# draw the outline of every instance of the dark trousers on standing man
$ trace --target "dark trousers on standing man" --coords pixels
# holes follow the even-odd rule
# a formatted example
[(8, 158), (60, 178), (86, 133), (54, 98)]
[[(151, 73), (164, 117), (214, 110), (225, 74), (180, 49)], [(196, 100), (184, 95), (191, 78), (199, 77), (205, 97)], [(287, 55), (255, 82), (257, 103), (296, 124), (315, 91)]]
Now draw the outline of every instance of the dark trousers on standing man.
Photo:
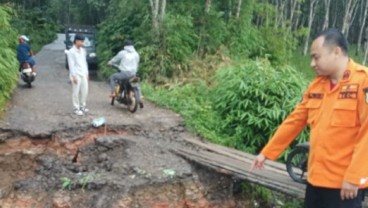
[(342, 200), (340, 194), (341, 189), (334, 189), (328, 188), (316, 187), (308, 183), (307, 185), (305, 199), (305, 208), (362, 208), (362, 204), (364, 197), (364, 193), (363, 189), (358, 191), (358, 195), (355, 199), (347, 200)]

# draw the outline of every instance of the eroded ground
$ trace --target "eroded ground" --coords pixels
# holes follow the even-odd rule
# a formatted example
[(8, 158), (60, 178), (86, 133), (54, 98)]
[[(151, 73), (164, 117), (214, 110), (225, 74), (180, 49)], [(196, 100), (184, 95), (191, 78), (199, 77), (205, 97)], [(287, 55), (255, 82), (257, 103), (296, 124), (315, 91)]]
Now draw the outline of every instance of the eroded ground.
[[(159, 108), (145, 101), (145, 108), (133, 114), (129, 113), (124, 106), (110, 106), (108, 96), (109, 92), (108, 85), (104, 82), (90, 81), (90, 90), (88, 102), (90, 113), (82, 117), (73, 115), (71, 104), (71, 88), (65, 68), (64, 45), (60, 34), (58, 40), (44, 48), (36, 57), (38, 69), (38, 77), (32, 89), (24, 88), (21, 81), (0, 124), (0, 207), (6, 208), (45, 207), (94, 207), (98, 208), (117, 207), (148, 207), (170, 207), (177, 208), (204, 207), (247, 207), (246, 203), (236, 202), (233, 196), (233, 179), (194, 165), (172, 152), (178, 147), (195, 148), (183, 142), (183, 138), (195, 137), (186, 131), (179, 116), (167, 110)], [(96, 129), (91, 126), (92, 119), (104, 116), (107, 124)]]

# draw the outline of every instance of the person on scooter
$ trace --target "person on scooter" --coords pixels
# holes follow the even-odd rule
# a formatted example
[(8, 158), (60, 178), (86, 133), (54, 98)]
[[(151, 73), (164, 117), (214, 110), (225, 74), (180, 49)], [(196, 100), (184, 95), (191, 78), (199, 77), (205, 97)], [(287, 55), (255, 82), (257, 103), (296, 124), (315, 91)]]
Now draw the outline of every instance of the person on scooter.
[[(132, 40), (127, 40), (124, 45), (124, 49), (122, 50), (108, 62), (109, 67), (110, 66), (116, 66), (120, 71), (121, 72), (114, 73), (110, 78), (111, 97), (116, 97), (115, 92), (114, 87), (115, 89), (116, 80), (120, 80), (129, 79), (135, 76), (138, 70), (138, 67), (140, 59), (139, 55), (135, 49), (134, 45)], [(141, 99), (141, 92), (140, 87), (138, 87), (139, 95), (138, 95)], [(141, 108), (143, 108), (143, 104), (141, 100), (139, 104)]]
[(16, 49), (17, 51), (17, 58), (20, 64), (27, 63), (31, 66), (32, 70), (32, 74), (35, 76), (36, 75), (36, 71), (35, 66), (36, 63), (32, 57), (34, 55), (32, 50), (28, 43), (29, 42), (29, 38), (26, 36), (25, 35), (21, 35), (18, 39), (19, 44), (18, 45)]

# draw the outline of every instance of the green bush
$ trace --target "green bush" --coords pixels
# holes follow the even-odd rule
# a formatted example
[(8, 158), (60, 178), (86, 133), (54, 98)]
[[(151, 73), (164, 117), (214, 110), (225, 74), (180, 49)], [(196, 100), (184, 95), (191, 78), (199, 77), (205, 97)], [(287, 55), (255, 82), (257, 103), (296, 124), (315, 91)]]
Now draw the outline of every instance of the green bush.
[[(212, 80), (214, 86), (208, 87), (206, 82), (198, 80), (192, 80), (189, 84), (179, 83), (173, 84), (168, 87), (155, 87), (145, 84), (143, 87), (144, 94), (148, 99), (153, 101), (164, 107), (169, 108), (179, 113), (184, 117), (187, 127), (212, 142), (232, 147), (252, 153), (256, 153), (265, 145), (272, 134), (282, 121), (301, 99), (303, 90), (306, 85), (306, 82), (301, 74), (297, 72), (291, 67), (287, 66), (276, 68), (272, 67), (268, 61), (263, 60), (247, 61), (218, 70), (215, 76)], [(308, 135), (305, 130), (297, 142), (301, 142), (308, 139)], [(287, 155), (289, 150), (284, 153), (284, 160)]]
[(14, 12), (11, 8), (0, 5), (0, 49), (1, 47), (0, 54), (1, 59), (0, 64), (0, 107), (2, 111), (6, 102), (10, 97), (13, 90), (16, 87), (17, 79), (18, 66), (15, 52), (16, 42), (16, 36), (17, 38), (16, 32), (11, 26), (9, 22), (10, 20), (10, 15)]
[(260, 57), (264, 57), (264, 53), (265, 49), (264, 42), (261, 35), (259, 30), (254, 26), (247, 21), (241, 19), (239, 20), (234, 20), (230, 22), (228, 26), (229, 34), (227, 45), (229, 49), (231, 56), (236, 58), (243, 59), (249, 57), (249, 58)]
[(192, 17), (179, 15), (167, 14), (164, 23), (162, 31), (161, 32), (159, 44), (153, 44), (141, 47), (142, 56), (145, 63), (143, 65), (145, 75), (153, 78), (154, 79), (160, 76), (169, 77), (175, 77), (186, 71), (189, 71), (189, 61), (193, 54), (193, 48), (195, 48), (198, 38), (194, 29)]
[(22, 34), (27, 35), (30, 39), (30, 43), (34, 52), (38, 52), (42, 47), (44, 45), (51, 42), (56, 39), (56, 32), (60, 26), (56, 25), (45, 10), (45, 8), (34, 8), (25, 10), (19, 6), (16, 11), (16, 15), (13, 15), (11, 22), (12, 27), (18, 31), (18, 35)]
[[(221, 131), (228, 136), (226, 140), (226, 145), (254, 153), (258, 152), (266, 143), (276, 128), (301, 99), (303, 89), (307, 85), (300, 73), (296, 72), (293, 68), (286, 66), (276, 68), (272, 67), (268, 61), (263, 60), (249, 61), (219, 70), (215, 78), (216, 85), (213, 89), (211, 94), (215, 110), (221, 118)], [(307, 138), (304, 133), (303, 140)]]
[(291, 60), (293, 53), (296, 49), (297, 45), (297, 40), (290, 31), (284, 28), (262, 27), (260, 29), (261, 39), (264, 40), (264, 48), (263, 53), (260, 57), (267, 57), (273, 64), (278, 65), (282, 64), (287, 63)]

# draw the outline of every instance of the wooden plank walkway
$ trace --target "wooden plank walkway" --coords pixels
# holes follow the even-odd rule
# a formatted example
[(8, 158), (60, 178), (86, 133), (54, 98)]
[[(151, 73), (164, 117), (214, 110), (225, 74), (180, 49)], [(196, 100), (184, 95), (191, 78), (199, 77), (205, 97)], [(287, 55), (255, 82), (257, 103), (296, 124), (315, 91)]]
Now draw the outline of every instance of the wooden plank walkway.
[(253, 155), (222, 146), (203, 142), (196, 139), (185, 139), (185, 142), (193, 145), (193, 149), (178, 149), (174, 150), (176, 153), (189, 160), (195, 162), (213, 169), (216, 171), (233, 176), (270, 189), (298, 198), (303, 199), (305, 192), (305, 185), (294, 182), (289, 176), (286, 170), (286, 165), (272, 161), (267, 161), (264, 169), (250, 172), (250, 168), (255, 156)]

